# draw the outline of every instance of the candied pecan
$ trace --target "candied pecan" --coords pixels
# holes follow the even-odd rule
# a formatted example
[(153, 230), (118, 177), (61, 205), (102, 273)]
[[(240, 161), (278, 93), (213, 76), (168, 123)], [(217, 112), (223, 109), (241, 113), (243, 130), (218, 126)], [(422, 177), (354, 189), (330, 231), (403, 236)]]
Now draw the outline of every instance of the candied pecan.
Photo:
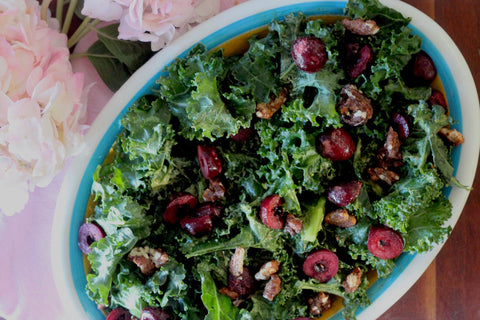
[(273, 301), (274, 297), (281, 291), (281, 279), (277, 274), (273, 274), (270, 279), (267, 283), (264, 289), (263, 296), (264, 298), (268, 300)]
[(462, 134), (458, 131), (450, 128), (445, 127), (441, 129), (440, 128), (439, 134), (446, 138), (453, 146), (457, 146), (463, 144), (464, 142), (464, 138)]
[(296, 234), (300, 233), (303, 227), (303, 223), (300, 219), (289, 213), (290, 214), (287, 214), (285, 223), (284, 232), (289, 233), (292, 237)]
[(219, 293), (227, 296), (231, 299), (234, 300), (239, 298), (240, 296), (240, 294), (236, 292), (231, 290), (227, 287), (224, 286), (218, 290)]
[(275, 274), (278, 271), (280, 264), (277, 260), (271, 260), (273, 261), (266, 262), (255, 275), (255, 279), (258, 280), (265, 280), (269, 279), (271, 275)]
[(225, 188), (222, 182), (217, 178), (211, 178), (213, 179), (209, 179), (209, 188), (204, 191), (203, 197), (204, 201), (211, 202), (213, 202), (220, 199), (224, 197), (225, 193)]
[(352, 271), (352, 272), (347, 275), (345, 281), (343, 281), (342, 285), (345, 289), (346, 294), (347, 293), (351, 293), (357, 291), (359, 287), (362, 282), (362, 277), (363, 273), (361, 269), (359, 267), (355, 267)]
[(152, 274), (155, 270), (155, 268), (159, 268), (166, 264), (169, 260), (169, 256), (164, 252), (160, 249), (153, 249), (147, 246), (143, 247), (136, 247), (132, 249), (128, 255), (128, 259), (136, 264), (140, 269), (141, 273), (148, 275)]
[(398, 174), (390, 170), (384, 168), (378, 167), (374, 168), (368, 168), (367, 171), (370, 176), (371, 180), (376, 181), (383, 181), (390, 185), (399, 180), (400, 178)]
[(379, 151), (378, 158), (380, 167), (387, 169), (387, 168), (392, 166), (394, 167), (398, 167), (403, 165), (402, 160), (403, 159), (401, 151), (400, 152), (401, 141), (397, 132), (390, 126), (387, 136), (386, 141), (383, 147)]
[(344, 228), (348, 228), (354, 226), (356, 223), (356, 219), (353, 215), (349, 215), (348, 211), (347, 210), (343, 208), (339, 208), (327, 214), (324, 219), (326, 223), (334, 225), (340, 227)]
[(257, 107), (256, 116), (259, 118), (264, 119), (268, 119), (272, 117), (274, 113), (278, 111), (285, 102), (287, 98), (287, 90), (284, 88), (282, 88), (277, 97), (272, 97), (270, 101), (266, 103), (258, 103), (256, 109)]
[(354, 19), (345, 18), (339, 22), (346, 27), (345, 28), (354, 34), (365, 36), (372, 35), (376, 34), (380, 29), (376, 23), (376, 22), (372, 20)]
[(353, 126), (358, 126), (366, 124), (368, 120), (372, 118), (373, 114), (373, 108), (371, 104), (371, 100), (367, 98), (364, 94), (359, 91), (355, 85), (349, 84), (342, 88), (340, 95), (341, 97), (340, 101), (337, 107), (341, 115), (342, 121), (347, 124)]
[(322, 312), (327, 310), (331, 308), (332, 302), (330, 295), (328, 293), (320, 292), (313, 297), (307, 300), (310, 307), (309, 310), (312, 315), (317, 316), (321, 314)]
[(229, 268), (230, 274), (234, 276), (234, 277), (238, 277), (242, 275), (243, 273), (243, 266), (245, 254), (245, 249), (241, 247), (236, 247), (235, 252), (232, 256), (229, 263)]

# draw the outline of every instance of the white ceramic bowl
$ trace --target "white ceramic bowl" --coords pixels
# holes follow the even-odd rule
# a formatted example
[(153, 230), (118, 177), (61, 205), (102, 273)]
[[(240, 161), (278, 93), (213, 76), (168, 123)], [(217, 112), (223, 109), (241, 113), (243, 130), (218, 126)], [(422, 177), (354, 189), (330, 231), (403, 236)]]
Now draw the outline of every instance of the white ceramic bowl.
[[(66, 308), (71, 311), (71, 319), (103, 319), (104, 317), (85, 293), (86, 279), (82, 261), (82, 255), (77, 246), (77, 231), (83, 220), (92, 182), (92, 175), (97, 165), (103, 162), (105, 157), (121, 129), (120, 120), (132, 102), (148, 92), (160, 74), (162, 69), (178, 56), (185, 55), (188, 50), (199, 41), (211, 49), (240, 34), (267, 24), (274, 18), (280, 18), (293, 11), (301, 11), (308, 15), (342, 14), (347, 0), (314, 1), (310, 0), (253, 0), (234, 7), (199, 25), (157, 54), (134, 74), (113, 97), (96, 119), (86, 136), (87, 150), (72, 161), (59, 195), (52, 234), (51, 254), (56, 284)], [(458, 121), (455, 128), (462, 132), (466, 143), (456, 149), (453, 154), (453, 163), (456, 170), (456, 176), (463, 184), (472, 185), (475, 174), (479, 151), (480, 117), (477, 93), (472, 76), (464, 59), (456, 46), (443, 29), (427, 16), (413, 7), (398, 0), (383, 0), (382, 3), (399, 11), (412, 19), (410, 27), (423, 39), (423, 49), (431, 55), (437, 67), (439, 76), (444, 86), (451, 114)], [(423, 273), (443, 246), (438, 244), (433, 250), (425, 254), (412, 255), (402, 254), (396, 262), (396, 267), (391, 275), (374, 283), (368, 292), (372, 302), (370, 306), (358, 311), (358, 319), (376, 319), (407, 291)], [(448, 223), (453, 227), (458, 220), (468, 196), (468, 191), (456, 188), (447, 191), (449, 198), (453, 205), (453, 215)], [(340, 319), (342, 315), (338, 314), (332, 319)]]

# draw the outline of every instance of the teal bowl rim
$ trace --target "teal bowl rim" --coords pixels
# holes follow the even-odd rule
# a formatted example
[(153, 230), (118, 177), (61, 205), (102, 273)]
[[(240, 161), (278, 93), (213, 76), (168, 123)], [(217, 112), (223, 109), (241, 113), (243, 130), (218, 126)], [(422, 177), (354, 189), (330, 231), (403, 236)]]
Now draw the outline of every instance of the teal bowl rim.
[[(163, 73), (160, 69), (157, 74), (148, 81), (125, 106), (112, 123), (96, 148), (83, 175), (75, 200), (69, 234), (69, 255), (71, 271), (76, 292), (83, 307), (89, 319), (105, 319), (104, 315), (98, 309), (96, 304), (89, 299), (85, 291), (86, 277), (84, 272), (83, 257), (77, 245), (77, 232), (83, 221), (91, 189), (93, 173), (98, 165), (102, 163), (109, 150), (122, 128), (120, 122), (130, 105), (140, 97), (150, 92), (155, 85), (155, 80)], [(234, 37), (267, 24), (274, 18), (281, 18), (291, 12), (301, 11), (308, 15), (320, 15), (324, 14), (341, 15), (347, 1), (315, 1), (313, 2), (292, 4), (262, 12), (235, 22), (213, 33), (199, 41), (206, 45), (208, 49), (212, 49)], [(410, 25), (414, 33), (422, 38), (422, 49), (429, 53), (436, 64), (438, 73), (445, 90), (452, 117), (458, 121), (455, 125), (456, 129), (462, 132), (462, 112), (459, 99), (458, 88), (453, 80), (452, 73), (442, 55), (430, 40), (420, 30)], [(393, 273), (386, 278), (380, 278), (369, 288), (368, 294), (373, 303), (388, 287), (389, 288), (414, 259), (415, 255), (403, 253), (397, 260)], [(458, 166), (461, 151), (461, 147), (457, 147), (452, 154), (452, 161), (456, 170)], [(337, 313), (332, 319), (342, 319), (341, 314)], [(183, 52), (180, 56), (185, 56), (190, 48)], [(364, 308), (360, 308), (357, 313), (362, 312)], [(446, 189), (447, 197), (450, 191)]]

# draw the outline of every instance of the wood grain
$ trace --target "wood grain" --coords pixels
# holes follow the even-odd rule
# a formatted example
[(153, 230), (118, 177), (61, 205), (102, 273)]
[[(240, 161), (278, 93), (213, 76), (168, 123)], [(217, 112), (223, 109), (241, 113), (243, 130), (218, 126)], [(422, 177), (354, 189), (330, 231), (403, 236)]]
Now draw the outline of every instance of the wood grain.
[[(450, 237), (437, 257), (417, 283), (389, 310), (379, 319), (384, 320), (473, 320), (480, 319), (480, 173), (477, 169), (472, 191), (460, 218)], [(480, 0), (403, 0), (425, 13), (436, 21), (452, 38), (464, 56), (472, 72), (478, 90), (480, 82)]]

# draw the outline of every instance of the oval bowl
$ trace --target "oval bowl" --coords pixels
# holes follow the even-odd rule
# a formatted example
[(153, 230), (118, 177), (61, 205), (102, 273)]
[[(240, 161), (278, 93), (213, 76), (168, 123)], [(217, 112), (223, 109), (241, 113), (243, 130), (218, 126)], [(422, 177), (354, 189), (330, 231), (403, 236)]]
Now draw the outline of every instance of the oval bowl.
[[(314, 1), (310, 0), (252, 0), (223, 12), (189, 31), (153, 57), (132, 76), (111, 99), (95, 120), (85, 137), (87, 147), (82, 154), (73, 159), (69, 167), (58, 198), (52, 232), (51, 258), (56, 286), (65, 307), (71, 314), (71, 319), (105, 319), (103, 315), (85, 293), (86, 279), (82, 255), (77, 246), (77, 232), (84, 219), (90, 193), (93, 173), (97, 165), (101, 164), (122, 128), (120, 122), (130, 105), (137, 99), (150, 91), (163, 69), (177, 57), (185, 56), (189, 49), (198, 42), (205, 44), (208, 49), (212, 49), (237, 36), (267, 24), (274, 18), (280, 18), (291, 12), (301, 11), (308, 15), (342, 15), (347, 1), (343, 0)], [(422, 48), (430, 54), (436, 65), (450, 108), (451, 115), (458, 121), (454, 126), (465, 136), (465, 143), (453, 151), (452, 158), (456, 176), (463, 184), (471, 186), (475, 175), (479, 150), (480, 116), (477, 92), (471, 73), (461, 53), (446, 32), (430, 18), (412, 6), (397, 0), (383, 0), (382, 3), (399, 11), (404, 15), (412, 18), (410, 25), (414, 33), (422, 37)], [(372, 302), (370, 306), (357, 311), (357, 319), (375, 319), (393, 305), (419, 278), (441, 249), (441, 243), (428, 253), (413, 255), (404, 253), (397, 259), (394, 271), (388, 277), (377, 280), (367, 291)], [(445, 190), (453, 206), (453, 214), (447, 223), (454, 228), (470, 193), (465, 189), (454, 188)], [(342, 319), (339, 312), (329, 319)]]

